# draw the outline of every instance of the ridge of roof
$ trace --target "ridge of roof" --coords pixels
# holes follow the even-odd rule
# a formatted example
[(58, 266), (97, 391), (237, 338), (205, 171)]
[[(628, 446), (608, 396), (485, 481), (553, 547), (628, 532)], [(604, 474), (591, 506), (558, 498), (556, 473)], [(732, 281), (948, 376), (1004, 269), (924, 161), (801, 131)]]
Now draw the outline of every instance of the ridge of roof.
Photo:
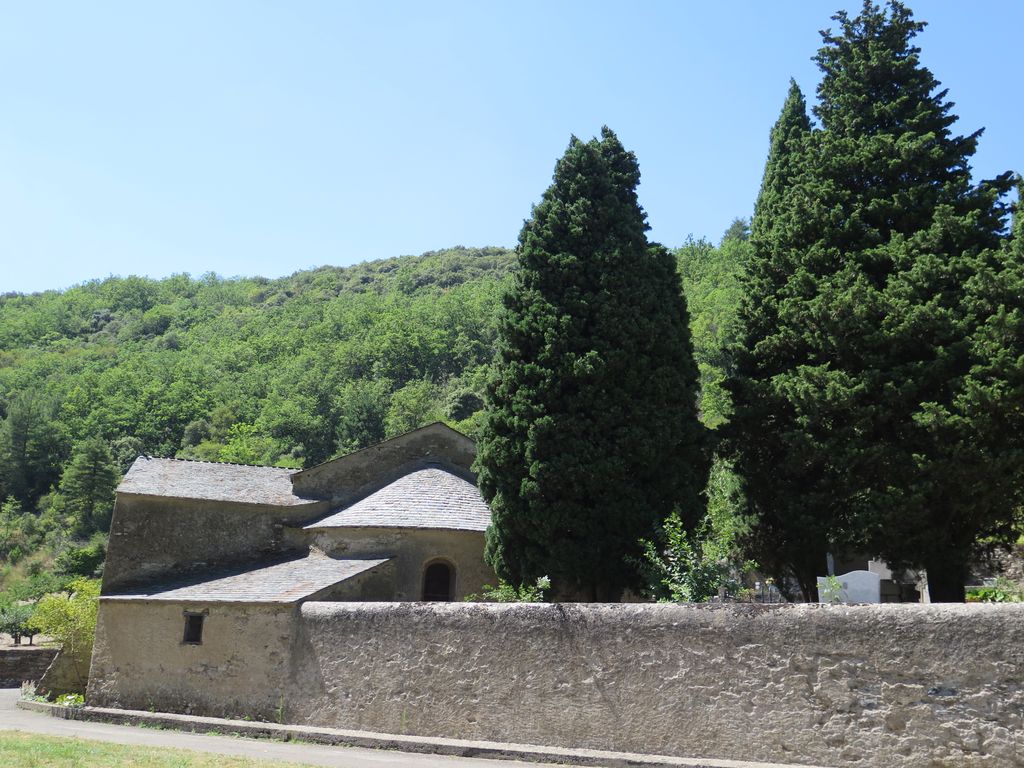
[(138, 457), (117, 487), (118, 493), (167, 498), (208, 500), (212, 501), (290, 507), (312, 504), (317, 501), (295, 495), (291, 481), (294, 470), (289, 468), (149, 457)]
[(386, 444), (403, 438), (421, 431), (440, 426), (474, 443), (473, 439), (464, 433), (439, 420), (377, 442), (359, 449), (333, 457), (317, 464), (297, 470), (294, 474), (297, 476), (309, 471), (314, 470), (341, 459), (356, 455), (379, 447)]
[(336, 528), (414, 528), (423, 529), (485, 531), (492, 520), (490, 511), (479, 490), (472, 482), (441, 465), (430, 465), (414, 469), (355, 502), (335, 510), (320, 520), (303, 526), (303, 530), (320, 530)]
[(253, 464), (234, 462), (217, 461), (187, 458), (154, 456), (147, 454), (139, 454), (136, 458), (136, 460), (140, 459), (186, 463), (216, 465), (217, 466), (234, 466), (267, 469), (286, 470), (292, 473), (302, 471), (301, 469), (279, 465)]

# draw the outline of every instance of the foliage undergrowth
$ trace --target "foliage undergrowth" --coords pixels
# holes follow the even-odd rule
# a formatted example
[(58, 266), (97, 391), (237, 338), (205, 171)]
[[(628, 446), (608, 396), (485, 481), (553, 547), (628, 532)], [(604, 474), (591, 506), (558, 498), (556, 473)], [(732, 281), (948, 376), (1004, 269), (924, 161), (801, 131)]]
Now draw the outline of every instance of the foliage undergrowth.
[(498, 586), (484, 585), (481, 593), (468, 595), (465, 599), (466, 602), (530, 603), (538, 603), (545, 602), (547, 594), (551, 587), (551, 580), (546, 576), (537, 578), (534, 583), (517, 587), (502, 580), (499, 580)]
[(1024, 586), (1004, 577), (996, 578), (995, 584), (968, 588), (966, 598), (967, 602), (1011, 603), (1024, 602)]

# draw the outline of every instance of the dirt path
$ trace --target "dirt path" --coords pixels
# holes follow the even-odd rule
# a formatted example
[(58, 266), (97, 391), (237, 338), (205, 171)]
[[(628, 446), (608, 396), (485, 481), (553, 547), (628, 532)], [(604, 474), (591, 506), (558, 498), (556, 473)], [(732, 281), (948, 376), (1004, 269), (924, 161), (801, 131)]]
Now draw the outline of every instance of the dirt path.
[(0, 689), (0, 730), (13, 730), (59, 736), (84, 738), (123, 744), (156, 747), (170, 747), (219, 754), (299, 763), (336, 768), (382, 768), (389, 765), (398, 768), (511, 768), (526, 766), (537, 768), (538, 764), (509, 761), (412, 754), (390, 751), (291, 743), (115, 725), (61, 719), (40, 713), (21, 710), (15, 706), (21, 692), (16, 689)]

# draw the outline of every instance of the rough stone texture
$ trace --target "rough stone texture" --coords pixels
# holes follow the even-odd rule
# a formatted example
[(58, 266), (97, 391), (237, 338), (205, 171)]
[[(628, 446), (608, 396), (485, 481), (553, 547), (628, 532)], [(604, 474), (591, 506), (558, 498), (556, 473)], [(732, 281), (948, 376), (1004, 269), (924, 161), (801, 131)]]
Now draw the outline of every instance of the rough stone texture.
[(989, 578), (997, 576), (1001, 576), (1020, 584), (1024, 584), (1024, 543), (1018, 543), (1008, 551), (997, 550), (986, 564), (989, 567), (982, 567), (976, 568), (979, 578)]
[[(278, 748), (265, 743), (257, 748), (244, 746), (244, 741), (235, 740), (239, 755), (270, 759), (302, 760), (303, 764), (316, 762), (307, 745), (314, 744), (388, 750), (389, 755), (366, 755), (362, 761), (350, 750), (329, 763), (342, 768), (365, 765), (377, 768), (384, 763), (388, 766), (420, 765), (420, 762), (397, 752), (454, 756), (474, 758), (473, 766), (493, 765), (487, 758), (502, 759), (504, 766), (525, 765), (522, 761), (549, 766), (559, 765), (592, 766), (596, 768), (636, 768), (643, 765), (652, 768), (797, 768), (791, 764), (705, 759), (695, 759), (593, 750), (570, 750), (556, 747), (411, 736), (158, 712), (97, 707), (68, 707), (30, 700), (17, 700), (16, 709), (45, 714), (58, 719), (167, 730), (273, 740), (281, 747), (287, 742), (299, 742), (292, 747), (292, 754), (282, 754)], [(166, 746), (206, 750), (209, 743), (183, 739), (172, 739)], [(33, 720), (29, 731), (52, 734), (66, 733), (66, 729), (50, 727)], [(0, 691), (0, 718), (9, 723), (11, 719), (4, 695)], [(26, 723), (19, 718), (16, 727), (25, 728)]]
[(702, 757), (887, 768), (982, 766), (1005, 768), (1024, 764), (1024, 606), (966, 605), (781, 606), (344, 604), (305, 603), (291, 652), (296, 666), (287, 711), (290, 722), (400, 733)]
[[(278, 468), (145, 458), (138, 459), (118, 489), (112, 522), (102, 590), (103, 595), (135, 589), (146, 589), (165, 580), (227, 568), (256, 567), (260, 560), (307, 552), (313, 532), (299, 536), (302, 527), (325, 518), (332, 511), (353, 504), (411, 473), (427, 470), (445, 477), (442, 489), (457, 490), (453, 497), (459, 526), (482, 532), (488, 522), (481, 516), (486, 509), (475, 488), (471, 467), (476, 450), (472, 440), (447, 426), (437, 423), (300, 472)], [(439, 511), (437, 493), (428, 494), (429, 508), (409, 508), (417, 518), (409, 526), (420, 529), (446, 510)], [(366, 552), (367, 557), (388, 557), (388, 552)], [(416, 562), (417, 572), (406, 579), (416, 581), (423, 576)], [(433, 520), (437, 528), (451, 527), (442, 521)]]
[(17, 647), (13, 648), (0, 648), (0, 688), (17, 687), (24, 681), (38, 682), (53, 660), (58, 651), (54, 648), (30, 647)]
[(57, 653), (38, 682), (37, 692), (51, 696), (55, 696), (68, 693), (85, 694), (90, 673), (91, 647), (86, 647), (74, 654), (69, 654), (62, 649)]
[(415, 469), (425, 467), (428, 462), (440, 462), (450, 470), (473, 480), (471, 468), (475, 455), (475, 444), (471, 439), (441, 423), (436, 423), (291, 475), (293, 490), (297, 496), (330, 500), (333, 506), (352, 503)]
[(359, 501), (332, 514), (322, 520), (307, 526), (306, 530), (338, 527), (375, 527), (420, 528), (486, 531), (490, 521), (490, 511), (476, 485), (462, 477), (439, 467), (429, 467), (411, 472)]
[(121, 492), (142, 495), (285, 506), (304, 505), (312, 502), (294, 495), (290, 478), (297, 470), (284, 468), (139, 456), (135, 461), (119, 486)]
[(337, 557), (354, 558), (391, 557), (394, 565), (394, 580), (388, 595), (379, 599), (399, 601), (413, 601), (422, 599), (424, 573), (428, 564), (440, 560), (446, 562), (455, 569), (453, 600), (460, 601), (470, 594), (479, 593), (485, 584), (496, 585), (494, 571), (483, 560), (484, 536), (483, 532), (450, 530), (371, 528), (338, 528), (303, 533), (314, 534), (313, 546)]
[[(238, 603), (223, 605), (130, 601), (101, 601), (87, 697), (90, 704), (114, 707), (276, 720), (290, 674), (290, 644), (295, 624), (295, 606)], [(184, 611), (206, 612), (201, 645), (183, 644)]]
[(216, 571), (168, 581), (133, 590), (128, 590), (104, 596), (103, 600), (146, 600), (222, 602), (268, 602), (290, 603), (316, 596), (344, 581), (383, 564), (385, 559), (340, 559), (314, 553), (281, 561), (260, 564), (255, 567), (223, 574)]
[(324, 516), (329, 507), (323, 502), (302, 506), (276, 506), (138, 495), (119, 490), (114, 510), (103, 580), (103, 594), (144, 585), (172, 575), (176, 577), (189, 570), (200, 571), (256, 561), (285, 551), (283, 526), (300, 526)]

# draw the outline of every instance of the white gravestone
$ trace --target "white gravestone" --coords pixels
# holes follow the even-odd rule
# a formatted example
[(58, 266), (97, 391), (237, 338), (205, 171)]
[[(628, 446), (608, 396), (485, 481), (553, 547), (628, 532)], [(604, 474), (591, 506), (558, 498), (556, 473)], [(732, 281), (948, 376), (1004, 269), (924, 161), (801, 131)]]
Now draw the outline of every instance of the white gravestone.
[(856, 570), (835, 577), (840, 588), (837, 596), (831, 588), (827, 577), (819, 577), (817, 581), (819, 597), (819, 602), (826, 603), (831, 602), (854, 603), (881, 603), (880, 576), (867, 570)]

